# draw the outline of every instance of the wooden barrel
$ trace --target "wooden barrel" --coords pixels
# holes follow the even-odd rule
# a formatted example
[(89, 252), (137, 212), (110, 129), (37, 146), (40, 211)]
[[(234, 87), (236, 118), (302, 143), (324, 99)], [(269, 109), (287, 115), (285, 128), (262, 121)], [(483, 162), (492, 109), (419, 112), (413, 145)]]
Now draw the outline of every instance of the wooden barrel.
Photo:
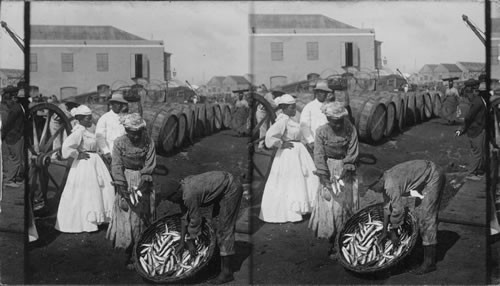
[(221, 106), (221, 105), (217, 103), (213, 105), (214, 115), (214, 131), (216, 131), (216, 132), (222, 129), (223, 127), (223, 120)]
[(440, 92), (436, 91), (434, 91), (434, 96), (435, 94), (433, 105), (433, 112), (434, 116), (439, 117), (440, 115), (441, 107), (441, 103), (442, 95)]
[(187, 122), (186, 138), (192, 145), (195, 141), (196, 121), (196, 114), (195, 105), (191, 104), (184, 104), (183, 107), (183, 111), (186, 116)]
[[(160, 154), (165, 154), (172, 151), (174, 149), (177, 133), (176, 127), (174, 127), (174, 130), (168, 128), (168, 132), (165, 132), (165, 124), (169, 119), (169, 115), (165, 109), (164, 110), (164, 105), (159, 105), (154, 107), (150, 106), (143, 109), (143, 119), (146, 120), (148, 133), (151, 138), (155, 144), (157, 152)], [(169, 126), (176, 125), (169, 121)], [(176, 119), (172, 117), (171, 121)]]
[(432, 97), (430, 93), (427, 92), (423, 94), (424, 104), (424, 114), (426, 119), (428, 119), (432, 118), (433, 112), (433, 102)]
[(403, 131), (406, 126), (406, 122), (405, 118), (406, 114), (406, 103), (404, 98), (404, 93), (395, 93), (394, 97), (393, 95), (393, 99), (396, 103), (397, 121), (398, 130)]
[(424, 121), (425, 117), (424, 106), (424, 97), (422, 92), (417, 92), (415, 95), (415, 109), (416, 119), (416, 123), (420, 123)]
[(386, 109), (385, 105), (374, 98), (360, 97), (350, 97), (349, 101), (353, 116), (360, 140), (371, 143), (380, 141), (383, 137), (386, 129)]
[(396, 108), (395, 102), (392, 101), (393, 94), (390, 94), (386, 92), (376, 94), (372, 97), (378, 99), (379, 101), (380, 102), (384, 104), (386, 108), (386, 128), (384, 134), (386, 137), (390, 136), (393, 132), (395, 128), (397, 122), (396, 121), (397, 117)]
[(158, 154), (164, 154), (167, 152), (163, 148), (163, 136), (160, 130), (163, 128), (163, 124), (166, 117), (166, 113), (162, 111), (163, 104), (158, 106), (149, 106), (143, 109), (143, 118), (146, 122), (147, 126), (148, 134), (154, 142)]
[(179, 122), (177, 116), (168, 113), (167, 109), (162, 109), (158, 112), (164, 116), (165, 120), (163, 121), (163, 125), (160, 130), (159, 140), (159, 144), (161, 144), (163, 151), (168, 154), (174, 150), (177, 144), (178, 140), (177, 135), (179, 132)]
[(406, 115), (405, 117), (406, 125), (409, 126), (416, 124), (417, 120), (416, 115), (417, 110), (416, 107), (416, 93), (414, 92), (408, 92), (410, 93), (405, 93), (406, 101)]
[(225, 129), (229, 129), (231, 126), (231, 118), (232, 120), (231, 113), (231, 107), (229, 104), (225, 103), (221, 105), (222, 111), (222, 115), (223, 121), (222, 119), (223, 126)]
[(195, 133), (197, 138), (201, 138), (205, 135), (206, 121), (206, 108), (205, 104), (196, 104), (195, 111), (196, 109), (196, 124)]
[(214, 108), (213, 104), (206, 104), (206, 130), (205, 136), (211, 135), (215, 130), (215, 119)]

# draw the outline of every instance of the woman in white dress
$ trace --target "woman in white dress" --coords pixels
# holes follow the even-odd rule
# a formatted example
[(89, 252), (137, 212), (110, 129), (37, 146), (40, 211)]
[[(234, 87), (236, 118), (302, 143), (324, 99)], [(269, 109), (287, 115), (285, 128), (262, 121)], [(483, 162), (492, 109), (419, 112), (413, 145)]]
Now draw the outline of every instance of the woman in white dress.
[(299, 123), (292, 120), (296, 113), (296, 105), (295, 100), (290, 94), (286, 94), (276, 99), (277, 107), (283, 111), (278, 116), (275, 122), (266, 133), (265, 144), (267, 148), (279, 148), (274, 159), (268, 179), (266, 183), (261, 204), (261, 210), (259, 218), (266, 222), (276, 223), (295, 222), (303, 220), (303, 215), (311, 212), (312, 204), (315, 199), (319, 184), (319, 178), (312, 173), (316, 170), (313, 160), (304, 145), (300, 142), (301, 138), (300, 127)]
[(97, 231), (100, 224), (109, 222), (111, 218), (115, 193), (110, 174), (105, 164), (99, 155), (96, 153), (97, 149), (95, 133), (94, 134), (95, 127), (92, 122), (92, 112), (87, 106), (82, 105), (71, 110), (71, 114), (80, 122), (73, 129), (71, 134), (64, 141), (62, 147), (62, 158), (74, 158), (74, 160), (68, 175), (67, 181), (60, 200), (55, 228), (60, 231), (70, 233), (90, 232)]

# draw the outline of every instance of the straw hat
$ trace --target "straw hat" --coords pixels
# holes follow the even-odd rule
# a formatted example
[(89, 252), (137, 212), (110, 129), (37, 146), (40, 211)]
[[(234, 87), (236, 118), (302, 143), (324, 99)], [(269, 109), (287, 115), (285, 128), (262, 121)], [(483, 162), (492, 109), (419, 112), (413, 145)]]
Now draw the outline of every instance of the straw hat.
[(327, 82), (323, 81), (319, 81), (316, 85), (314, 89), (315, 90), (320, 90), (328, 92), (332, 92), (332, 90), (328, 87)]
[(127, 104), (129, 102), (125, 100), (122, 92), (120, 91), (118, 91), (113, 93), (111, 99), (110, 97), (109, 102), (116, 102), (123, 103)]

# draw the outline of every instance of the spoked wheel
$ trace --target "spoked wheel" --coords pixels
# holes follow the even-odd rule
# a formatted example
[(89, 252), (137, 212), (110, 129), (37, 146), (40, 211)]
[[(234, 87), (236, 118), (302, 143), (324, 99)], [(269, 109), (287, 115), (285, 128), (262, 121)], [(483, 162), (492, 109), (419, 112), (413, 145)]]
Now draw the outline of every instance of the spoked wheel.
[[(37, 189), (41, 190), (44, 196), (45, 202), (49, 186), (50, 181), (55, 188), (56, 194), (60, 195), (64, 186), (66, 178), (70, 168), (70, 165), (68, 161), (53, 162), (52, 158), (54, 154), (60, 154), (61, 147), (54, 148), (53, 143), (58, 138), (62, 144), (64, 133), (70, 135), (72, 127), (70, 121), (66, 116), (64, 112), (55, 105), (48, 103), (39, 103), (30, 108), (29, 113), (29, 123), (28, 127), (30, 131), (28, 147), (30, 170), (29, 175), (30, 189), (33, 191)], [(55, 179), (61, 177), (54, 174), (50, 167), (51, 164), (55, 164), (64, 168), (63, 173), (62, 182), (59, 182)]]
[[(251, 131), (251, 141), (249, 145), (250, 150), (250, 158), (253, 158), (253, 155), (260, 155), (270, 157), (270, 163), (264, 168), (257, 166), (257, 160), (251, 160), (252, 170), (255, 170), (258, 175), (263, 179), (264, 183), (267, 181), (273, 160), (277, 151), (276, 149), (268, 150), (260, 150), (254, 151), (260, 142), (264, 140), (265, 137), (260, 137), (260, 129), (265, 123), (268, 129), (274, 123), (276, 119), (276, 115), (275, 111), (267, 100), (262, 96), (256, 93), (252, 92), (251, 95), (253, 101), (251, 114), (253, 119), (253, 127)], [(262, 118), (256, 116), (258, 109), (263, 107), (265, 114)]]

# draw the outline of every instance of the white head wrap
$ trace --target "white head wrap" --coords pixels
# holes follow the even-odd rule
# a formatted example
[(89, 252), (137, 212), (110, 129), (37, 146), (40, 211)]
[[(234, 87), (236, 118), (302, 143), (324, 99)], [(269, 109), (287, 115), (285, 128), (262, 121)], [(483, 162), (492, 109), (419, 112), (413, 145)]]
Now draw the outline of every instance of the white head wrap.
[(296, 101), (294, 97), (289, 94), (283, 94), (282, 96), (278, 97), (275, 99), (275, 103), (278, 105), (283, 104), (292, 104), (296, 103)]
[(133, 113), (131, 114), (127, 114), (120, 118), (120, 122), (125, 128), (129, 130), (136, 131), (142, 128), (146, 128), (146, 123), (138, 113)]
[(77, 107), (72, 109), (71, 112), (71, 114), (74, 118), (77, 115), (92, 115), (92, 111), (86, 106), (85, 105), (81, 105)]
[(348, 113), (343, 103), (339, 102), (330, 102), (325, 104), (321, 107), (321, 111), (329, 118), (338, 119), (342, 118), (344, 116), (348, 115)]

